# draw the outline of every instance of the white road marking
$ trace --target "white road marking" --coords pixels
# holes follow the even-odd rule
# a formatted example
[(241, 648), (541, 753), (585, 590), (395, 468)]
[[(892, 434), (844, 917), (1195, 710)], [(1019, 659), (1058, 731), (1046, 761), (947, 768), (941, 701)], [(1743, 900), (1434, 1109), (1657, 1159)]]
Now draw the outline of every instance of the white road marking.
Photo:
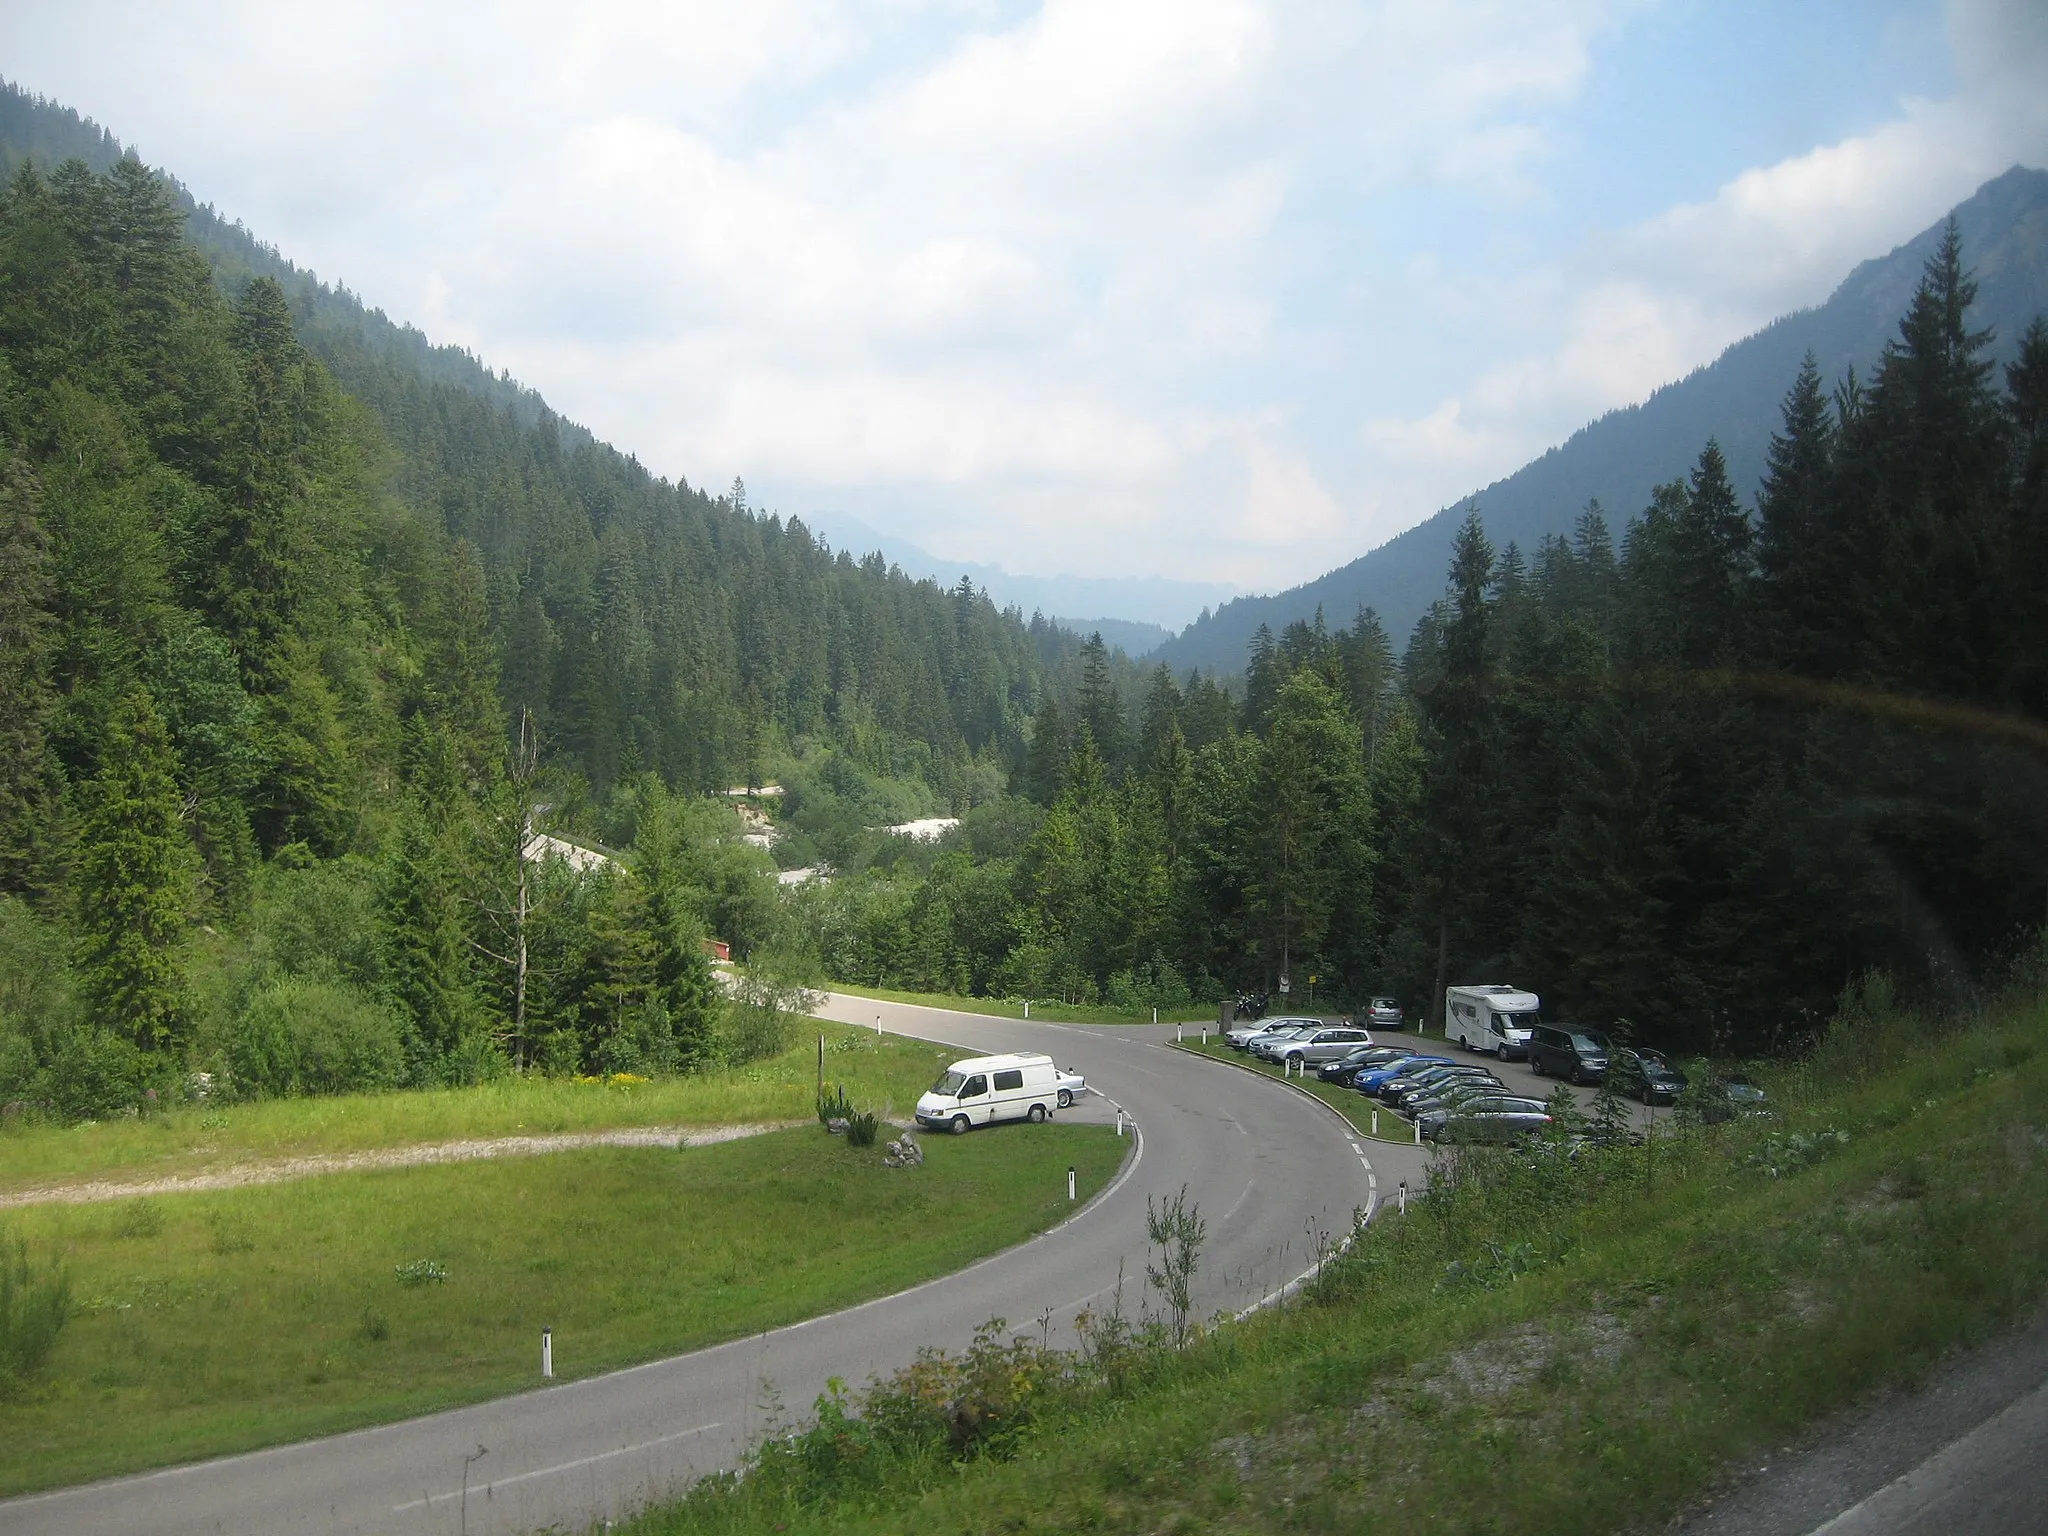
[[(561, 1473), (648, 1449), (703, 1433), (722, 1426), (718, 1420), (694, 1428), (544, 1468), (478, 1483), (472, 1491), (479, 1493)], [(397, 1514), (430, 1505), (436, 1501), (460, 1498), (462, 1490), (456, 1489), (393, 1506), (391, 1512)]]
[(1248, 1182), (1244, 1190), (1218, 1223), (1219, 1226), (1228, 1222), (1231, 1217), (1240, 1208), (1255, 1186), (1253, 1182)]

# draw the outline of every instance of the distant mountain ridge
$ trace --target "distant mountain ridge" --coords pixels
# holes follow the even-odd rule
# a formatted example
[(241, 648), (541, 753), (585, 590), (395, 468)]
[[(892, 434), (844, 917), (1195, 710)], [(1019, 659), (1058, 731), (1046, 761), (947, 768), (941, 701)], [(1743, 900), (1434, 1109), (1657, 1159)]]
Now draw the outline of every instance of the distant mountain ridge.
[[(1002, 606), (1017, 606), (1028, 616), (1037, 611), (1084, 636), (1096, 625), (1135, 625), (1123, 632), (1124, 640), (1151, 648), (1201, 612), (1235, 597), (1239, 589), (1225, 583), (1188, 581), (1162, 577), (1094, 577), (1016, 574), (999, 566), (942, 558), (905, 539), (889, 535), (856, 518), (828, 512), (805, 515), (806, 525), (833, 545), (859, 555), (875, 550), (913, 577), (928, 577), (950, 587), (964, 574)], [(1138, 655), (1104, 627), (1104, 641)], [(1055, 616), (1102, 614), (1101, 620)], [(1145, 639), (1145, 631), (1160, 629), (1158, 637)]]
[[(1830, 387), (1851, 364), (1865, 378), (1896, 329), (1942, 228), (1938, 222), (1904, 245), (1856, 267), (1823, 305), (1784, 317), (1725, 350), (1716, 361), (1657, 391), (1641, 404), (1610, 412), (1522, 468), (1333, 572), (1280, 594), (1238, 598), (1198, 620), (1152, 655), (1179, 670), (1239, 671), (1260, 623), (1275, 631), (1322, 610), (1331, 627), (1349, 623), (1362, 606), (1373, 606), (1399, 645), (1444, 588), (1454, 531), (1476, 505), (1497, 548), (1513, 540), (1529, 556), (1545, 534), (1566, 534), (1589, 499), (1599, 499), (1616, 534), (1646, 505), (1654, 486), (1685, 474), (1709, 436), (1718, 438), (1738, 490), (1751, 498), (1763, 476), (1769, 439), (1780, 424), (1778, 406), (1809, 349)], [(2048, 171), (2014, 166), (1953, 210), (1980, 291), (1971, 324), (1998, 333), (1992, 354), (2002, 366), (2033, 317), (2048, 312)]]

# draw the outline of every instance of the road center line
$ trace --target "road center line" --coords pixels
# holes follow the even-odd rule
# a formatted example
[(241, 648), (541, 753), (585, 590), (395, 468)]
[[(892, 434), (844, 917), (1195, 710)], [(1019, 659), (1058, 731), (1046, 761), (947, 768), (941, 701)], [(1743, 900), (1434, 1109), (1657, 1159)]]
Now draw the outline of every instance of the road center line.
[[(471, 1491), (479, 1493), (569, 1471), (707, 1432), (722, 1426), (719, 1420), (646, 1441), (532, 1471), (494, 1479), (479, 1484)], [(427, 1506), (439, 1500), (460, 1498), (462, 1489), (424, 1497), (393, 1507), (391, 1513), (396, 1514)]]

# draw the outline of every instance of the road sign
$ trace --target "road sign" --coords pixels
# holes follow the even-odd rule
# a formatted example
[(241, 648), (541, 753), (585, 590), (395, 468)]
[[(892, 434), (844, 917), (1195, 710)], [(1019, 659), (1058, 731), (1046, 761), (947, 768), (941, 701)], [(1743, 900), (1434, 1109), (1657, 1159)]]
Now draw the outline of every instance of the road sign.
[(1279, 989), (1282, 994), (1288, 993), (1290, 989), (1290, 980), (1288, 976), (1283, 975), (1279, 979)]

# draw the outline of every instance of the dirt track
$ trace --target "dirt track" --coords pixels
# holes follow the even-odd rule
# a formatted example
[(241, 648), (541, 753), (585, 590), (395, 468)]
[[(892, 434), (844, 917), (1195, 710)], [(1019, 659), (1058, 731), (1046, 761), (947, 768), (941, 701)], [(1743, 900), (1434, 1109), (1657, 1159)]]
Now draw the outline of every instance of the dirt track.
[(0, 1210), (50, 1203), (83, 1204), (146, 1196), (228, 1189), (288, 1181), (334, 1173), (538, 1155), (597, 1147), (677, 1147), (707, 1145), (753, 1136), (807, 1122), (788, 1121), (691, 1128), (672, 1126), (638, 1127), (605, 1131), (482, 1138), (246, 1162), (204, 1172), (133, 1181), (98, 1180), (37, 1187), (0, 1194)]

